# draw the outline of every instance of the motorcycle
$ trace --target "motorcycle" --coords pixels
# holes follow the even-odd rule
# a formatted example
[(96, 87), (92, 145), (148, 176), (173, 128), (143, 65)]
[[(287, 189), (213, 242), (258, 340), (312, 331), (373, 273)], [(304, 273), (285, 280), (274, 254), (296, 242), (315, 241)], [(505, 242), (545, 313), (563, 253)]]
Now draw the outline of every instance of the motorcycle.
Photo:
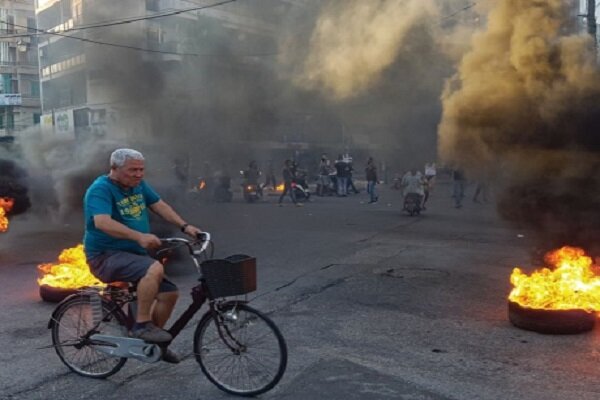
[(248, 182), (245, 171), (240, 171), (241, 176), (242, 174), (243, 180), (241, 185), (242, 187), (242, 192), (244, 200), (249, 203), (260, 200), (262, 197), (262, 188), (257, 184), (252, 182)]
[(404, 198), (404, 202), (403, 211), (406, 211), (410, 216), (419, 215), (422, 209), (421, 205), (422, 201), (422, 195), (415, 193), (407, 193)]
[(302, 171), (303, 172), (298, 172), (291, 184), (291, 187), (297, 200), (300, 201), (308, 201), (311, 194), (308, 187), (306, 180), (306, 173)]

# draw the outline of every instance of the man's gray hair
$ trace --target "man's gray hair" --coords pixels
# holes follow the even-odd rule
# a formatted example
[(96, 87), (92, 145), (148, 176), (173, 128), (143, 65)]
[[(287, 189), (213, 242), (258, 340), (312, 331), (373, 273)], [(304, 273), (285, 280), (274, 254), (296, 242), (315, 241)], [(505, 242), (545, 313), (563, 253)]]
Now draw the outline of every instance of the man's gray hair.
[(143, 161), (144, 159), (143, 155), (138, 151), (132, 149), (124, 148), (115, 150), (110, 157), (110, 164), (111, 168), (114, 167), (122, 167), (128, 159), (139, 160)]

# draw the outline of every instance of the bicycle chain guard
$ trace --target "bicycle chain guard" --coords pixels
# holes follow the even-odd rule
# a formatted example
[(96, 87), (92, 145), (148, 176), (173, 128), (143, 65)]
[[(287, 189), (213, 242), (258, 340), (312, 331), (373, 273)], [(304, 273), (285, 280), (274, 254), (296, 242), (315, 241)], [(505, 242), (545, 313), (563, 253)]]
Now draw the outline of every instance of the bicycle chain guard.
[(98, 334), (90, 335), (90, 340), (107, 343), (107, 346), (99, 345), (94, 346), (95, 349), (112, 357), (120, 357), (133, 358), (146, 363), (153, 363), (159, 361), (161, 358), (161, 348), (156, 344), (150, 344), (140, 339)]

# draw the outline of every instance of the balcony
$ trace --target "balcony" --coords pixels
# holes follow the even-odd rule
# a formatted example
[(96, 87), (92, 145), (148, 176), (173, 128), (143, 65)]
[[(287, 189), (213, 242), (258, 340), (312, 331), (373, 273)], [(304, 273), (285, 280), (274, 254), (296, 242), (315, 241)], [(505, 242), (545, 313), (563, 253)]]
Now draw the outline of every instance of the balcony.
[(22, 73), (33, 74), (38, 75), (39, 71), (37, 63), (22, 62), (8, 61), (0, 61), (0, 74), (7, 73), (16, 73), (17, 71)]
[(26, 95), (22, 95), (22, 107), (40, 108), (41, 106), (41, 101), (39, 96)]

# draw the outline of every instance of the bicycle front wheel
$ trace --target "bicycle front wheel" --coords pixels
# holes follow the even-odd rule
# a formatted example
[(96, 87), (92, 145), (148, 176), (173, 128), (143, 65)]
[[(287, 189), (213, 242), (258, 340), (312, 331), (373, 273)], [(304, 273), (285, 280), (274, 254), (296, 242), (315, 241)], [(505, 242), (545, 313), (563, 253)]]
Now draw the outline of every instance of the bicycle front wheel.
[(77, 295), (60, 305), (53, 315), (52, 328), (52, 341), (55, 349), (62, 362), (73, 371), (83, 376), (95, 378), (105, 378), (119, 371), (128, 358), (112, 357), (101, 351), (97, 350), (96, 346), (106, 345), (102, 343), (95, 343), (89, 336), (100, 333), (106, 335), (127, 336), (127, 330), (125, 326), (125, 316), (116, 304), (102, 300), (102, 319), (98, 324), (94, 323), (92, 308), (89, 295)]
[(272, 389), (282, 377), (287, 364), (287, 348), (284, 338), (275, 324), (267, 317), (258, 311), (242, 303), (230, 302), (221, 306), (213, 312), (209, 310), (199, 322), (194, 335), (194, 351), (197, 362), (208, 379), (220, 389), (231, 394), (246, 396), (254, 396)]

